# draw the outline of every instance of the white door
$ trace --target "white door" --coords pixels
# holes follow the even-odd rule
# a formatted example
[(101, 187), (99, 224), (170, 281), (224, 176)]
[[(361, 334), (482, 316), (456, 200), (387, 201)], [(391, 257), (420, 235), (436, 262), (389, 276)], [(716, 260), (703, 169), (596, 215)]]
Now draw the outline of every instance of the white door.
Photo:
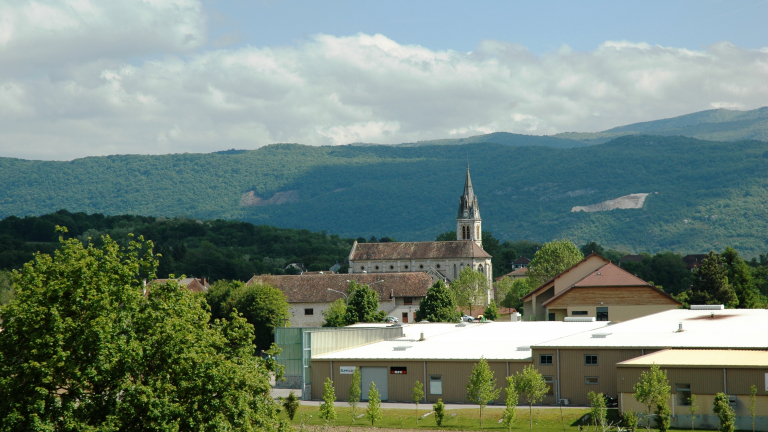
[(368, 392), (370, 387), (370, 383), (374, 382), (379, 393), (381, 401), (385, 401), (388, 400), (388, 376), (386, 367), (361, 367), (361, 381), (362, 393), (361, 398), (364, 402), (368, 400)]

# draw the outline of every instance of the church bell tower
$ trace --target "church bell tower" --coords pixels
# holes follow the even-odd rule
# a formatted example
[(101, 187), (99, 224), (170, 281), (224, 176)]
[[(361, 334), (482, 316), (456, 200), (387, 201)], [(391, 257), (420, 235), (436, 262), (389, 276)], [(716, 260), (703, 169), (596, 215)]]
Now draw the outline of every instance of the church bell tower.
[(469, 169), (468, 165), (464, 188), (464, 192), (460, 199), (460, 203), (457, 221), (457, 240), (462, 241), (473, 241), (482, 248), (482, 240), (481, 219), (477, 199), (473, 191)]

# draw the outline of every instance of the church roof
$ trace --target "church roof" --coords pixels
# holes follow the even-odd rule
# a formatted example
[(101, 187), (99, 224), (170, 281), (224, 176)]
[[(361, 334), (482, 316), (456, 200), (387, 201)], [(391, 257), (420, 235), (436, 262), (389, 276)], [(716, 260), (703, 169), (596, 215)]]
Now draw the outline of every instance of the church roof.
[(490, 258), (491, 256), (473, 241), (441, 241), (439, 242), (399, 242), (377, 243), (359, 243), (355, 242), (349, 256), (349, 261), (368, 260), (431, 259), (458, 258)]
[[(477, 202), (477, 198), (474, 194), (469, 170), (469, 166), (467, 166), (467, 172), (465, 181), (464, 192), (460, 199), (460, 204), (457, 219), (480, 219), (479, 207)], [(467, 216), (463, 216), (465, 211), (467, 212)]]
[(262, 275), (253, 277), (246, 283), (249, 285), (261, 283), (270, 285), (282, 291), (286, 295), (288, 303), (330, 303), (344, 296), (336, 291), (347, 293), (350, 279), (368, 286), (379, 294), (379, 301), (388, 301), (395, 297), (424, 297), (432, 283), (432, 277), (424, 272), (397, 272), (399, 273), (317, 274), (289, 275)]

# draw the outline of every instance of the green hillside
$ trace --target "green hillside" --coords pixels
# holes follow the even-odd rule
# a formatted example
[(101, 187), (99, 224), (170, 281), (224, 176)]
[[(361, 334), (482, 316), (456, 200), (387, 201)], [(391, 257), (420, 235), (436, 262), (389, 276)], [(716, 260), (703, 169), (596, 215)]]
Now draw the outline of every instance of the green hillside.
[(671, 136), (683, 136), (706, 140), (719, 141), (755, 140), (768, 141), (768, 106), (749, 111), (740, 111), (721, 109), (708, 110), (667, 119), (631, 124), (596, 133), (563, 133), (555, 135), (553, 137), (593, 144), (603, 143), (620, 136), (636, 134)]
[(457, 139), (442, 139), (399, 144), (401, 146), (418, 146), (441, 145), (455, 145), (485, 143), (493, 143), (517, 147), (524, 146), (540, 146), (558, 148), (583, 147), (592, 144), (581, 140), (564, 138), (553, 136), (540, 136), (516, 134), (505, 132), (497, 132), (493, 133)]
[[(391, 236), (399, 240), (432, 240), (436, 234), (455, 229), (456, 210), (463, 185), (466, 160), (469, 155), (475, 191), (479, 198), (484, 228), (500, 239), (526, 239), (540, 241), (566, 237), (580, 245), (591, 240), (619, 250), (652, 252), (667, 249), (684, 253), (703, 252), (731, 245), (749, 257), (766, 252), (768, 141), (711, 142), (679, 137), (625, 136), (608, 143), (579, 148), (514, 147), (498, 144), (481, 144), (438, 146), (356, 146), (316, 147), (292, 144), (271, 145), (254, 151), (198, 154), (92, 157), (66, 162), (32, 161), (0, 158), (0, 217), (48, 213), (63, 208), (73, 212), (236, 219), (275, 226), (325, 231), (345, 237)], [(571, 207), (590, 205), (634, 193), (650, 193), (642, 209), (571, 213)]]

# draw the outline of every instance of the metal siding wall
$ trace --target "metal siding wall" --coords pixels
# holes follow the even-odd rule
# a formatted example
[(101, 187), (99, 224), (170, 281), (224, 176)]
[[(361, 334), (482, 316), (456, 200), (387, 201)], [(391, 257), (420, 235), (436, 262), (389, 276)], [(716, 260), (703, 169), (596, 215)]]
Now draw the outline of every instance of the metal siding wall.
[[(612, 397), (617, 395), (617, 384), (616, 363), (640, 356), (641, 349), (560, 349), (561, 398), (569, 399), (570, 403), (574, 405), (589, 405), (589, 401), (587, 396), (590, 391), (601, 392)], [(586, 365), (584, 356), (588, 354), (598, 356), (598, 365)], [(599, 385), (586, 385), (585, 376), (599, 376)]]
[[(668, 368), (662, 367), (662, 370), (667, 370), (667, 376), (671, 389), (672, 394), (676, 394), (675, 387), (676, 384), (690, 384), (692, 393), (696, 395), (712, 395), (723, 391), (723, 374), (721, 368)], [(648, 367), (628, 367), (622, 366), (617, 368), (618, 386), (618, 391), (622, 393), (634, 393), (634, 386), (639, 380), (641, 373), (651, 369)]]
[(750, 391), (750, 386), (755, 385), (758, 391), (758, 395), (765, 394), (765, 374), (768, 373), (768, 368), (759, 369), (733, 368), (726, 371), (728, 395), (749, 395)]
[[(311, 361), (311, 400), (321, 400), (324, 389), (324, 383), (326, 378), (330, 378), (330, 361)], [(338, 399), (338, 387), (334, 382), (334, 387), (336, 387), (336, 394)]]
[(427, 377), (429, 380), (429, 375), (442, 375), (443, 395), (430, 395), (428, 386), (425, 387), (425, 394), (427, 394), (427, 401), (430, 403), (435, 403), (439, 397), (446, 403), (467, 403), (466, 392), (466, 386), (469, 379), (474, 362), (470, 361), (427, 361)]
[[(533, 364), (542, 376), (552, 376), (553, 380), (552, 387), (552, 395), (547, 395), (541, 403), (545, 405), (556, 404), (557, 386), (557, 349), (534, 349), (532, 351), (532, 356)], [(553, 363), (550, 365), (540, 365), (540, 355), (552, 355), (552, 359)], [(522, 371), (522, 366), (519, 370)]]
[(312, 355), (317, 356), (379, 341), (395, 339), (403, 336), (403, 331), (401, 327), (382, 328), (370, 329), (352, 328), (336, 329), (336, 331), (312, 331)]
[[(334, 360), (333, 364), (334, 370), (334, 384), (337, 400), (347, 401), (352, 378), (353, 374), (339, 374), (340, 366), (373, 367), (386, 367), (388, 375), (388, 390), (389, 402), (411, 402), (413, 386), (417, 380), (424, 384), (424, 391), (427, 392), (427, 385), (423, 383), (423, 363), (419, 361), (386, 361)], [(407, 367), (407, 374), (403, 375), (395, 374), (389, 374), (389, 368), (393, 366)], [(368, 388), (362, 388), (363, 399), (368, 392)], [(322, 389), (318, 397), (322, 397)], [(314, 369), (315, 361), (312, 362)], [(315, 398), (313, 390), (313, 399)]]

